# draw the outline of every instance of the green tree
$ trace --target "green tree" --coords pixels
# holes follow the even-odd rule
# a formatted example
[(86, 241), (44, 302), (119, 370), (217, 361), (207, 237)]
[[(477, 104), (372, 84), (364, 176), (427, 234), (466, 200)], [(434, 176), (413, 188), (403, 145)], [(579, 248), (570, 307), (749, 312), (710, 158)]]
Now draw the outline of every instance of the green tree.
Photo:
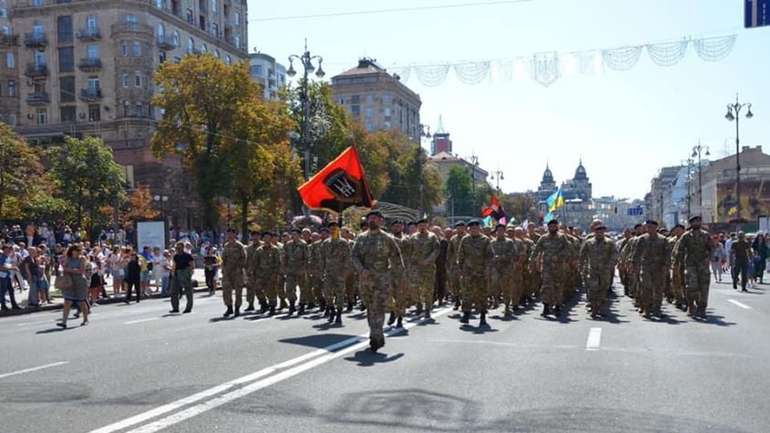
[(473, 191), (473, 182), (470, 173), (464, 168), (459, 166), (455, 166), (450, 168), (446, 182), (445, 189), (447, 200), (448, 212), (450, 215), (465, 216), (475, 216), (479, 213), (475, 205), (475, 199)]
[(388, 172), (390, 176), (390, 184), (383, 196), (383, 200), (400, 204), (430, 214), (432, 207), (441, 202), (443, 188), (440, 176), (435, 168), (428, 164), (427, 154), (424, 149), (407, 138), (402, 134), (395, 132), (388, 132), (392, 142), (389, 146), (391, 156), (388, 160)]
[(87, 227), (90, 233), (102, 215), (99, 210), (116, 202), (121, 203), (125, 200), (125, 181), (122, 168), (114, 161), (112, 149), (104, 144), (100, 138), (92, 137), (81, 139), (67, 137), (63, 145), (49, 148), (47, 157), (51, 164), (51, 174), (59, 187), (58, 196), (67, 203), (75, 222), (81, 227)]
[(155, 81), (160, 90), (153, 99), (153, 104), (163, 109), (164, 114), (152, 139), (152, 149), (158, 158), (173, 154), (179, 154), (191, 172), (202, 207), (205, 223), (208, 228), (216, 228), (218, 217), (216, 203), (217, 197), (228, 197), (230, 158), (229, 149), (240, 139), (234, 131), (240, 131), (244, 104), (252, 102), (259, 87), (251, 80), (247, 62), (227, 65), (210, 54), (194, 56), (187, 56), (178, 63), (166, 62), (160, 67), (155, 76)]
[(153, 197), (149, 188), (145, 185), (139, 185), (129, 194), (125, 211), (123, 214), (125, 220), (135, 223), (139, 221), (148, 220), (152, 220), (158, 217), (160, 213), (154, 206)]

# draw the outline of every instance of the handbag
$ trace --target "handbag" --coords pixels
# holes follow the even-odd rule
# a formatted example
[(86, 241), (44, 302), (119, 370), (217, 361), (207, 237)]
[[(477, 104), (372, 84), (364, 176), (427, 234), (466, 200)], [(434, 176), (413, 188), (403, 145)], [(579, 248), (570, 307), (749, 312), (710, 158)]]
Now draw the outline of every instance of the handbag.
[(56, 278), (54, 286), (57, 290), (64, 291), (69, 290), (72, 286), (72, 279), (70, 275), (65, 272), (63, 275)]

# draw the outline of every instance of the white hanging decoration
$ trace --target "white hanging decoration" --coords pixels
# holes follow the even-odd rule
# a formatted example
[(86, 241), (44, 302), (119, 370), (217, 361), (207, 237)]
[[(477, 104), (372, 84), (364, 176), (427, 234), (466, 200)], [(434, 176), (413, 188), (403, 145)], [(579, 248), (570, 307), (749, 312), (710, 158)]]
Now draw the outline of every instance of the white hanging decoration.
[(538, 53), (533, 55), (530, 62), (530, 71), (532, 78), (543, 86), (547, 87), (554, 83), (560, 77), (559, 62), (559, 58), (558, 53), (553, 52), (551, 53)]
[(690, 40), (685, 39), (678, 42), (671, 42), (655, 44), (650, 44), (646, 45), (647, 51), (650, 58), (657, 66), (670, 67), (680, 62), (684, 58), (689, 41)]
[(642, 46), (630, 46), (613, 49), (603, 50), (602, 53), (602, 57), (606, 66), (616, 71), (627, 71), (634, 67), (637, 63), (640, 57), (642, 50)]
[(512, 80), (513, 72), (513, 60), (500, 60), (494, 63), (495, 67), (492, 68), (490, 74), (490, 81), (496, 81), (509, 82)]
[(584, 51), (580, 52), (573, 53), (577, 60), (578, 68), (578, 72), (583, 75), (592, 75), (596, 73), (597, 57), (595, 51)]
[(392, 68), (391, 72), (394, 74), (399, 76), (401, 82), (406, 82), (409, 80), (411, 73), (411, 66), (404, 66), (402, 67), (396, 67)]
[(420, 82), (422, 84), (427, 87), (434, 87), (442, 84), (446, 79), (450, 66), (449, 64), (445, 64), (441, 65), (427, 65), (414, 67), (417, 78)]
[(474, 62), (458, 64), (454, 64), (454, 70), (457, 77), (460, 82), (467, 85), (471, 85), (478, 84), (488, 77), (490, 69), (490, 61), (482, 61), (480, 62)]
[(565, 53), (560, 56), (560, 70), (565, 77), (570, 77), (576, 75), (578, 71), (578, 59), (575, 53)]
[(733, 34), (731, 35), (723, 36), (699, 39), (694, 41), (695, 51), (702, 61), (714, 62), (720, 61), (725, 58), (732, 52), (737, 36), (738, 35)]

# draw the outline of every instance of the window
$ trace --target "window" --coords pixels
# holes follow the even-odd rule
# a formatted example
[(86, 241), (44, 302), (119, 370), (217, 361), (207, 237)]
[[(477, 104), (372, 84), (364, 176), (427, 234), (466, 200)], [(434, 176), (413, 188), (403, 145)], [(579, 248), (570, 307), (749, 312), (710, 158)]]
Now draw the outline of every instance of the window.
[(67, 123), (68, 122), (76, 122), (76, 107), (72, 106), (64, 106), (60, 108), (60, 116), (61, 122)]
[(157, 33), (158, 41), (164, 41), (165, 37), (165, 27), (163, 23), (159, 23), (157, 29)]
[(210, 8), (212, 13), (216, 14), (217, 12), (218, 4), (217, 6), (218, 0), (210, 0)]
[(87, 84), (88, 88), (89, 91), (96, 92), (100, 90), (100, 81), (98, 77), (93, 76), (88, 78)]
[(11, 34), (10, 27), (7, 25), (3, 25), (0, 29), (4, 35), (9, 35)]
[[(7, 9), (4, 7), (0, 7), (0, 18), (7, 18)], [(212, 0), (212, 4), (213, 2), (213, 0)]]
[(234, 38), (234, 44), (236, 48), (241, 48), (240, 41), (240, 36), (236, 35)]
[(63, 77), (60, 77), (59, 81), (60, 93), (60, 102), (64, 103), (71, 102), (75, 102), (75, 77), (71, 76), (67, 76)]
[(159, 63), (164, 63), (166, 60), (167, 56), (165, 51), (160, 51), (159, 54)]
[(141, 42), (137, 41), (132, 41), (131, 50), (131, 55), (134, 57), (140, 57), (142, 52)]
[(36, 51), (34, 54), (34, 63), (36, 67), (39, 67), (46, 66), (47, 62), (46, 61), (45, 52), (43, 51)]
[(122, 40), (120, 45), (121, 47), (121, 55), (125, 57), (129, 56), (128, 55), (128, 47), (127, 42), (123, 41)]
[(231, 64), (231, 59), (230, 55), (226, 55), (225, 58), (225, 64)]
[(99, 57), (99, 45), (97, 44), (89, 44), (87, 47), (87, 58), (90, 59), (98, 59)]
[(89, 15), (86, 20), (86, 27), (87, 31), (89, 34), (93, 34), (97, 33), (98, 29), (98, 25), (97, 16), (93, 15)]
[(135, 71), (135, 75), (134, 73), (135, 79), (134, 81), (135, 87), (141, 87), (142, 85), (142, 76), (140, 71)]
[(73, 29), (72, 16), (61, 16), (57, 17), (57, 36), (59, 43), (68, 43), (72, 42), (73, 38)]
[(42, 24), (39, 24), (39, 22), (35, 22), (33, 25), (33, 35), (36, 37), (42, 37), (44, 34), (44, 28)]
[(187, 53), (191, 55), (194, 49), (194, 41), (192, 37), (191, 36), (188, 40)]
[(10, 51), (6, 53), (6, 67), (10, 69), (15, 68), (15, 60), (14, 53)]
[(212, 23), (211, 32), (215, 37), (219, 37), (219, 28), (218, 23)]
[(121, 79), (121, 83), (122, 87), (126, 88), (129, 87), (129, 74), (127, 73), (123, 73)]
[(130, 105), (128, 101), (124, 99), (123, 104), (123, 110), (125, 118), (130, 116)]
[(14, 80), (9, 80), (7, 84), (8, 88), (8, 96), (15, 97), (17, 93), (16, 88), (16, 81)]
[(261, 65), (255, 65), (253, 66), (252, 67), (252, 75), (264, 76), (263, 75), (263, 66)]
[(139, 117), (143, 117), (144, 115), (144, 109), (143, 104), (138, 102), (138, 103), (135, 104), (135, 115)]
[(35, 7), (43, 6), (44, 0), (33, 0), (32, 3)]
[(180, 45), (180, 36), (178, 31), (174, 31), (173, 33), (172, 40), (174, 47), (179, 47)]
[(125, 21), (126, 23), (134, 25), (134, 24), (138, 24), (138, 20), (137, 16), (132, 14), (129, 14), (125, 16)]
[(36, 112), (36, 124), (39, 125), (46, 125), (48, 122), (48, 116), (47, 109), (45, 108), (38, 108)]
[(73, 47), (64, 47), (58, 49), (59, 65), (59, 71), (63, 73), (68, 73), (74, 71), (74, 51)]
[(91, 122), (96, 122), (100, 121), (100, 105), (98, 104), (90, 104), (88, 107), (88, 120)]
[(192, 9), (187, 9), (186, 12), (186, 18), (188, 23), (193, 24), (194, 24), (193, 12)]
[(240, 26), (240, 16), (241, 18), (240, 12), (235, 12), (234, 17), (234, 25), (236, 26)]
[(165, 0), (155, 0), (155, 6), (160, 9), (166, 8), (165, 7)]
[(46, 82), (41, 80), (33, 82), (33, 93), (38, 94), (45, 93), (46, 89)]

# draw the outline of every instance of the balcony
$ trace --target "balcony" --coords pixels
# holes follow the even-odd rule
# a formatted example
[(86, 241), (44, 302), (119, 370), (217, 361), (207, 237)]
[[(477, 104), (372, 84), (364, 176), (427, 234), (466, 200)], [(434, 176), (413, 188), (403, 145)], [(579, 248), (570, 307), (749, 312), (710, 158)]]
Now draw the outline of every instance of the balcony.
[(159, 49), (166, 51), (172, 50), (176, 48), (176, 44), (171, 36), (158, 36), (156, 39), (157, 45)]
[(100, 40), (102, 36), (99, 29), (81, 29), (76, 35), (78, 39), (84, 42), (90, 42)]
[(36, 78), (48, 76), (49, 71), (48, 70), (47, 65), (41, 64), (28, 64), (25, 71), (25, 75), (30, 78)]
[(35, 92), (28, 95), (26, 99), (27, 104), (31, 106), (46, 105), (50, 103), (50, 98), (48, 92)]
[(26, 33), (24, 37), (24, 42), (26, 47), (31, 48), (45, 48), (48, 44), (48, 39), (46, 33), (41, 33), (33, 32), (31, 33)]
[(111, 25), (111, 34), (114, 38), (116, 34), (124, 33), (143, 34), (153, 37), (154, 31), (152, 27), (148, 25), (144, 24), (127, 22), (123, 22)]
[(4, 47), (14, 46), (18, 45), (19, 41), (19, 39), (18, 35), (14, 35), (10, 34), (0, 33), (0, 46), (6, 46)]
[(102, 93), (100, 88), (87, 88), (85, 89), (81, 89), (81, 93), (80, 97), (82, 101), (87, 102), (94, 102), (102, 100)]
[(100, 58), (82, 58), (78, 65), (80, 70), (84, 72), (94, 72), (102, 69), (102, 62)]

